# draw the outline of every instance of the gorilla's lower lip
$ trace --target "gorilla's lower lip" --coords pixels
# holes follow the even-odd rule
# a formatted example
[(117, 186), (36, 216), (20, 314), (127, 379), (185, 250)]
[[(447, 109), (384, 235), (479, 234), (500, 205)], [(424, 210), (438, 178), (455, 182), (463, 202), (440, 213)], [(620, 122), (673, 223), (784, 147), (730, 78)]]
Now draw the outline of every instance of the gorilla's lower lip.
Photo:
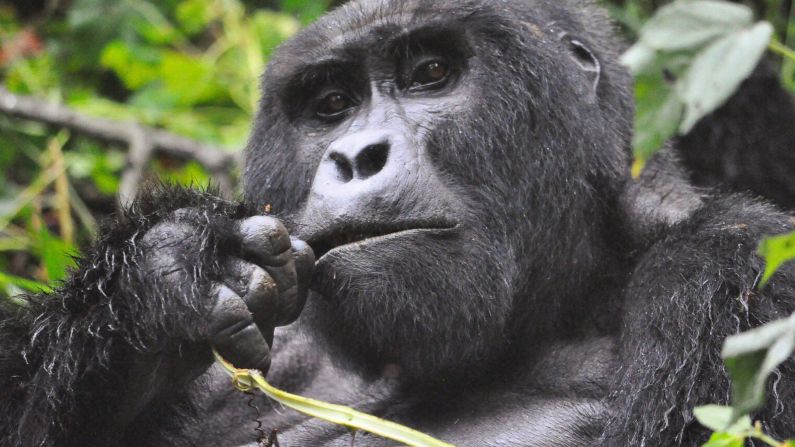
[(408, 236), (422, 234), (428, 235), (449, 233), (457, 229), (460, 225), (447, 225), (443, 226), (415, 227), (414, 228), (398, 229), (391, 231), (365, 231), (337, 233), (329, 236), (320, 238), (309, 242), (314, 251), (318, 261), (325, 257), (331, 253), (343, 249), (351, 248)]

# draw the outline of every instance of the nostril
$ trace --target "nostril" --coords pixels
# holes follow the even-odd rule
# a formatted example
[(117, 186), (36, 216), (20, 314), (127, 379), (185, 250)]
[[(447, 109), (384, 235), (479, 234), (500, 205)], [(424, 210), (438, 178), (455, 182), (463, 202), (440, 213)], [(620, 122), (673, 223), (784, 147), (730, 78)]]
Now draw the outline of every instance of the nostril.
[(353, 167), (350, 162), (348, 158), (338, 152), (334, 152), (329, 155), (329, 157), (335, 164), (339, 178), (344, 182), (348, 182), (352, 180), (353, 176)]
[(371, 145), (367, 147), (358, 154), (355, 159), (355, 163), (356, 173), (363, 179), (373, 176), (383, 169), (387, 161), (390, 149), (389, 144), (383, 143), (381, 144)]

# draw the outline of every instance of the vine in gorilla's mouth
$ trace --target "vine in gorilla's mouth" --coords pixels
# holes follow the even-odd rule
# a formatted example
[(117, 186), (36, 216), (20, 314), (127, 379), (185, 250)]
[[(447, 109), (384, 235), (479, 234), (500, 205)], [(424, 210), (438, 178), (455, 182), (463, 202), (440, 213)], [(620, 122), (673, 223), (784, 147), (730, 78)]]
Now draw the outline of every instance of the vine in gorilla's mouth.
[(352, 226), (333, 228), (324, 231), (315, 236), (309, 238), (307, 242), (313, 250), (318, 261), (331, 252), (346, 247), (352, 247), (419, 234), (445, 234), (456, 230), (460, 225), (447, 221), (428, 221), (426, 222), (395, 223), (385, 224), (375, 224), (363, 226)]

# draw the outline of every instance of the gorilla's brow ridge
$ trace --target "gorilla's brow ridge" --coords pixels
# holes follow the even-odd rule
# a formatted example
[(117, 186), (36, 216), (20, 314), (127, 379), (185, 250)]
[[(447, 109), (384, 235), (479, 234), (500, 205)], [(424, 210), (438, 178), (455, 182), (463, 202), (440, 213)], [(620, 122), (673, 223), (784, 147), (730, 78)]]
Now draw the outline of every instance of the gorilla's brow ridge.
[(294, 65), (283, 75), (289, 90), (308, 89), (320, 83), (336, 81), (340, 73), (351, 73), (350, 68), (357, 65), (361, 66), (368, 55), (397, 62), (401, 59), (409, 59), (415, 54), (434, 50), (457, 56), (464, 57), (471, 50), (464, 36), (465, 32), (456, 21), (443, 23), (427, 24), (417, 24), (396, 30), (394, 24), (383, 25), (377, 29), (384, 38), (375, 44), (367, 39), (363, 40), (342, 40), (338, 45), (329, 47), (326, 56), (310, 61), (303, 61)]

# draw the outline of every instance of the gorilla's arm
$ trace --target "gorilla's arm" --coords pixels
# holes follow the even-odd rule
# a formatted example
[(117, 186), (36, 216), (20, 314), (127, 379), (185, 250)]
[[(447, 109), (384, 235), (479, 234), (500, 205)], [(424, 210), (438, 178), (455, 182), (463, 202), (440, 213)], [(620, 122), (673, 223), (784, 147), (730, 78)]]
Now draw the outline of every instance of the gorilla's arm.
[[(275, 226), (252, 236), (252, 228), (261, 229), (264, 217), (243, 219), (247, 214), (244, 206), (216, 199), (211, 194), (162, 186), (137, 201), (134, 207), (105, 228), (95, 246), (88, 251), (71, 277), (52, 294), (27, 297), (21, 305), (4, 303), (0, 315), (0, 445), (108, 445), (127, 436), (125, 431), (142, 413), (160, 424), (167, 424), (168, 404), (181, 401), (180, 390), (211, 364), (210, 343), (237, 362), (267, 370), (270, 361), (266, 339), (272, 336), (272, 327), (296, 318), (306, 292), (296, 285), (296, 247), (283, 230), (287, 249), (271, 259), (269, 253), (253, 253), (246, 245), (264, 246), (275, 240), (256, 236), (272, 235)], [(279, 267), (270, 267), (277, 256)], [(149, 405), (156, 401), (160, 410)]]
[[(621, 341), (622, 371), (617, 376), (613, 406), (618, 411), (608, 428), (604, 445), (675, 445), (694, 446), (706, 441), (706, 430), (693, 419), (692, 408), (709, 403), (729, 403), (729, 381), (720, 356), (721, 344), (726, 337), (769, 321), (788, 316), (795, 308), (795, 268), (791, 265), (778, 272), (766, 287), (759, 290), (757, 285), (764, 267), (763, 261), (754, 253), (762, 236), (792, 231), (794, 221), (768, 207), (739, 196), (705, 197), (703, 205), (689, 217), (658, 236), (636, 265), (626, 290), (626, 304)], [(789, 437), (795, 432), (795, 386), (792, 361), (783, 366), (773, 383), (767, 408), (754, 417), (762, 421), (768, 432)]]

